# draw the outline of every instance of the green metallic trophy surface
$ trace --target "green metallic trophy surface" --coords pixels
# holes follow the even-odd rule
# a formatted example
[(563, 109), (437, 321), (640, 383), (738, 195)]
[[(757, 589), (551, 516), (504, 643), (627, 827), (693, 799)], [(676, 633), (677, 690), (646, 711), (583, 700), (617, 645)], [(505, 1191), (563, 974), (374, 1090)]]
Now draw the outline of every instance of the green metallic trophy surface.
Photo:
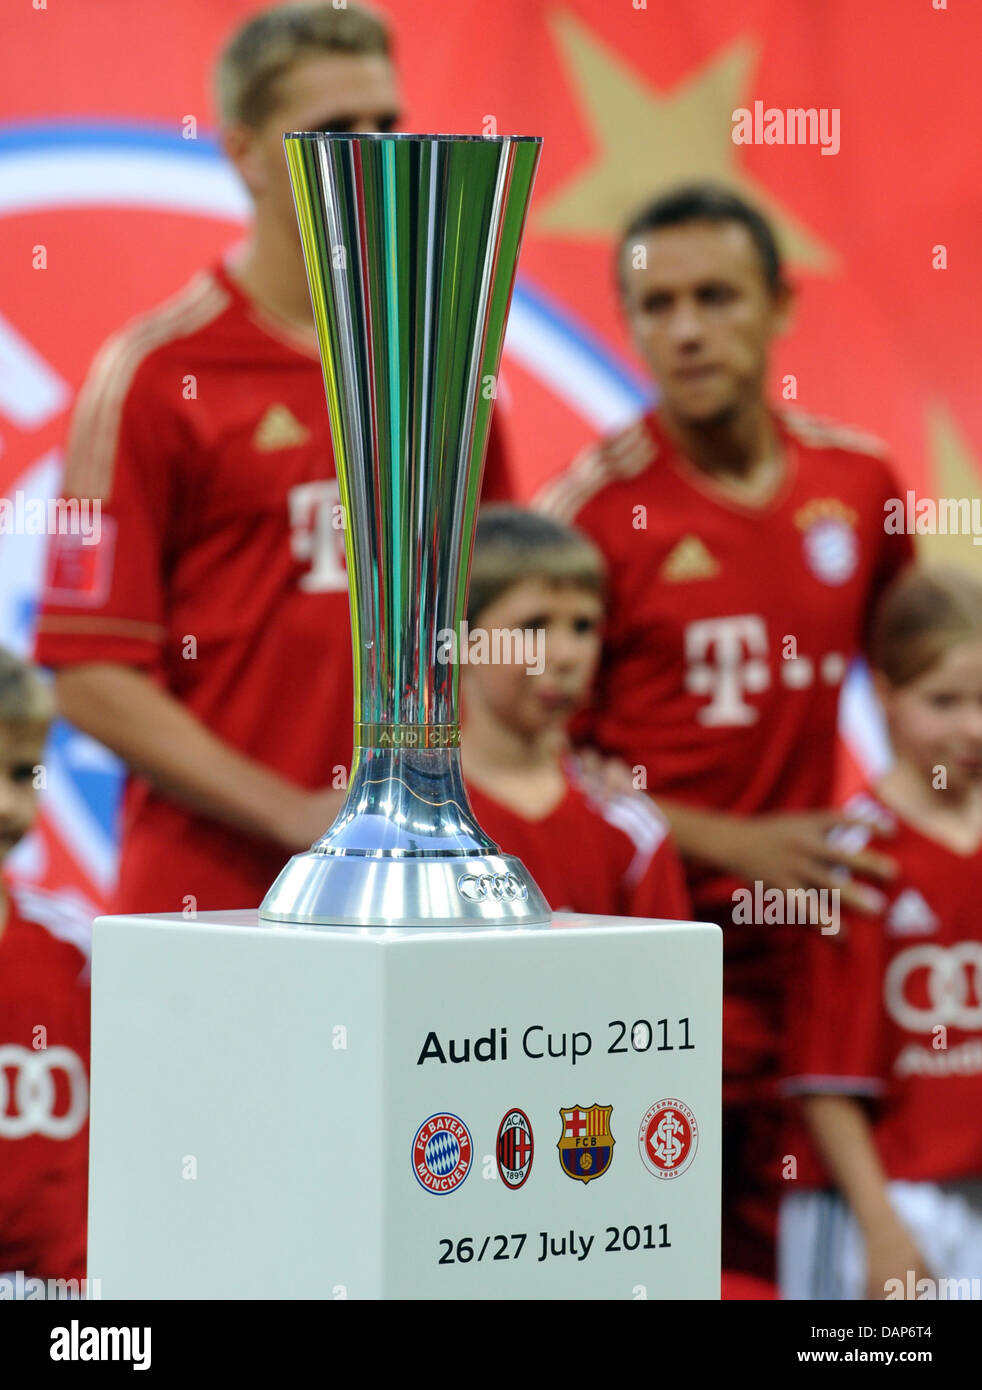
[(290, 859), (263, 901), (260, 917), (277, 922), (366, 926), (528, 924), (549, 920), (549, 909), (529, 873), (481, 830), (469, 806), (460, 768), (459, 665), (443, 658), (464, 614), (483, 464), (510, 301), (541, 141), (526, 137), (294, 133), (284, 140), (297, 211), (320, 349), (343, 512), (353, 643), (355, 710), (353, 759), (346, 798), (333, 826), (309, 850)]

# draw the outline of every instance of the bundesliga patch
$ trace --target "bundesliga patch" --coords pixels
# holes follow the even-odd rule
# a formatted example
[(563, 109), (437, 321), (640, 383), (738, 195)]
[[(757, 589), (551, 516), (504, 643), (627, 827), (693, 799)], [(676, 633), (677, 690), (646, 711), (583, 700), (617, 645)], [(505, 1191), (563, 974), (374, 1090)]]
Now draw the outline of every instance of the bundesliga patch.
[(676, 1178), (690, 1166), (697, 1150), (698, 1140), (698, 1127), (692, 1111), (676, 1098), (665, 1098), (652, 1105), (642, 1119), (639, 1131), (639, 1147), (642, 1159), (649, 1171), (659, 1178)]
[(528, 1118), (522, 1110), (517, 1108), (509, 1111), (503, 1118), (498, 1130), (496, 1145), (496, 1158), (499, 1175), (508, 1189), (517, 1190), (527, 1181), (533, 1161), (534, 1145), (532, 1130)]
[(430, 1117), (419, 1126), (412, 1144), (412, 1159), (414, 1175), (423, 1189), (436, 1195), (445, 1195), (455, 1190), (465, 1179), (471, 1167), (473, 1151), (470, 1132), (462, 1120), (450, 1113), (439, 1113)]
[(97, 544), (88, 543), (81, 535), (74, 533), (58, 533), (51, 538), (44, 595), (46, 601), (56, 604), (98, 608), (106, 603), (110, 591), (116, 539), (116, 519), (105, 515), (100, 518), (100, 538)]
[(563, 1129), (557, 1145), (561, 1165), (567, 1176), (587, 1183), (607, 1172), (611, 1164), (615, 1141), (611, 1131), (610, 1119), (613, 1107), (595, 1104), (589, 1107), (574, 1106), (570, 1108), (560, 1108)]

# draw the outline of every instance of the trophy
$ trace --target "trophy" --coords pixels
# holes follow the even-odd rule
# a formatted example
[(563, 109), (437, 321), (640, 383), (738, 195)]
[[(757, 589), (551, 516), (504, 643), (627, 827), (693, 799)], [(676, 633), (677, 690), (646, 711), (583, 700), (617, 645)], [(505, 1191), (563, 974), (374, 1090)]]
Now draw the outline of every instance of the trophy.
[(312, 848), (288, 861), (263, 901), (260, 918), (279, 923), (396, 927), (548, 922), (550, 909), (524, 866), (497, 846), (478, 825), (467, 798), (460, 767), (459, 664), (446, 659), (464, 613), (484, 457), (510, 300), (541, 140), (529, 137), (291, 133), (284, 137), (321, 355), (343, 515), (354, 659), (354, 748), (346, 798), (333, 824)]

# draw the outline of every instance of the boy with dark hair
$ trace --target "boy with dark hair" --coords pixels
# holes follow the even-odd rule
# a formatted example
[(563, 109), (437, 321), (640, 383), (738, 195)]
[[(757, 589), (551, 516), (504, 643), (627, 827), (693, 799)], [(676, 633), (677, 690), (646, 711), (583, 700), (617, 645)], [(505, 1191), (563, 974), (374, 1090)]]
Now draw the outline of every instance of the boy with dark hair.
[(462, 762), (469, 795), (479, 823), (504, 850), (519, 855), (555, 911), (688, 919), (691, 915), (680, 864), (666, 822), (649, 799), (636, 792), (614, 793), (589, 785), (568, 753), (567, 724), (588, 693), (599, 654), (604, 607), (605, 567), (599, 552), (586, 538), (564, 525), (513, 506), (485, 507), (478, 521), (467, 616), (467, 638), (475, 652), (491, 660), (467, 660), (463, 670)]
[(601, 549), (609, 565), (611, 602), (595, 698), (578, 734), (603, 754), (643, 768), (684, 855), (697, 918), (718, 922), (724, 933), (724, 1266), (773, 1279), (780, 1112), (777, 1090), (786, 980), (792, 972), (795, 941), (779, 927), (734, 916), (735, 894), (753, 884), (783, 892), (811, 888), (837, 892), (846, 907), (875, 912), (894, 866), (882, 851), (849, 849), (827, 832), (849, 816), (831, 808), (840, 688), (851, 662), (861, 652), (876, 598), (912, 555), (911, 537), (884, 530), (884, 504), (901, 494), (882, 446), (868, 435), (775, 406), (767, 393), (772, 346), (787, 324), (792, 297), (772, 231), (760, 213), (727, 189), (701, 184), (670, 190), (651, 202), (626, 229), (617, 252), (617, 271), (626, 323), (659, 391), (658, 406), (629, 427), (591, 447), (541, 493), (539, 508), (582, 529)]

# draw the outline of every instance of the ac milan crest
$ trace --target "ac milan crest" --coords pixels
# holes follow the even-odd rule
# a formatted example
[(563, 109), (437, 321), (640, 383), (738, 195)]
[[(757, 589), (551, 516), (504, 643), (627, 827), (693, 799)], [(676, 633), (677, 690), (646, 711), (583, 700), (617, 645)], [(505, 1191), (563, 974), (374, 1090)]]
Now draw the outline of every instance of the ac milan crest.
[(525, 1113), (517, 1108), (509, 1111), (503, 1118), (498, 1130), (496, 1146), (496, 1158), (499, 1175), (508, 1189), (517, 1190), (528, 1180), (533, 1160), (534, 1143), (531, 1125)]

